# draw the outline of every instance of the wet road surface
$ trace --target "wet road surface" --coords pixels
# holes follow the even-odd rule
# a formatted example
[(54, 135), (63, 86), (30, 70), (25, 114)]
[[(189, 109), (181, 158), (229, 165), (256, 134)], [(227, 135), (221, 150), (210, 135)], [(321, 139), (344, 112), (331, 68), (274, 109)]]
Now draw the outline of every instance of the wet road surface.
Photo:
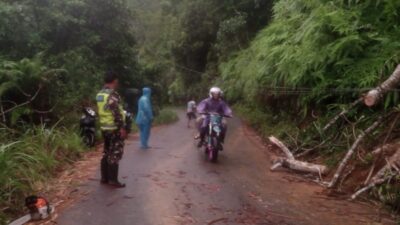
[[(395, 224), (382, 215), (382, 210), (376, 207), (327, 197), (320, 186), (305, 181), (301, 177), (285, 172), (270, 172), (270, 153), (249, 129), (245, 128), (239, 119), (229, 120), (229, 130), (224, 151), (220, 155), (219, 162), (214, 164), (205, 160), (204, 153), (196, 148), (193, 138), (195, 131), (187, 128), (184, 113), (179, 111), (180, 121), (175, 124), (154, 129), (150, 141), (152, 148), (144, 151), (138, 148), (139, 144), (135, 137), (127, 141), (125, 152), (120, 168), (120, 179), (128, 185), (123, 189), (116, 189), (102, 185), (96, 180), (88, 180), (85, 185), (91, 193), (60, 214), (56, 224), (67, 225), (83, 224), (88, 225), (187, 225), (193, 224), (266, 225), (312, 225)], [(92, 176), (99, 178), (99, 173)]]

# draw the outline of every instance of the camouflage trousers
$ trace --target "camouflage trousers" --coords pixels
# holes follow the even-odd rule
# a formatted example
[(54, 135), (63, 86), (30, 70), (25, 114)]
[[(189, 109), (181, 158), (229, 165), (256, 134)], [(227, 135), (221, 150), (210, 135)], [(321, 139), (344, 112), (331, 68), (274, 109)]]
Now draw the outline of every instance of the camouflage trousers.
[(119, 131), (103, 131), (104, 144), (103, 159), (107, 161), (108, 164), (112, 165), (113, 164), (117, 164), (117, 166), (119, 162), (122, 158), (124, 149), (124, 141), (121, 137)]

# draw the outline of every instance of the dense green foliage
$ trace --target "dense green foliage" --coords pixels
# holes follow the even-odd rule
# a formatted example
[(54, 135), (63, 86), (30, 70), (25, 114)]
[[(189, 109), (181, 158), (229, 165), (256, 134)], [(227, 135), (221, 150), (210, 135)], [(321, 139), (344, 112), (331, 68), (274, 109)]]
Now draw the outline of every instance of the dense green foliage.
[[(350, 112), (343, 121), (339, 121), (334, 128), (324, 132), (321, 128), (346, 105), (351, 103), (367, 90), (376, 86), (390, 75), (400, 60), (398, 53), (400, 49), (399, 34), (399, 16), (400, 4), (396, 1), (323, 1), (319, 0), (307, 1), (290, 1), (282, 0), (276, 2), (273, 9), (274, 13), (272, 22), (262, 30), (258, 34), (247, 49), (237, 52), (235, 56), (220, 65), (221, 76), (219, 81), (226, 91), (227, 97), (233, 101), (237, 101), (256, 112), (275, 115), (275, 120), (294, 124), (298, 129), (287, 129), (283, 133), (279, 127), (270, 133), (278, 135), (286, 141), (296, 150), (309, 149), (318, 146), (317, 150), (329, 160), (328, 165), (335, 167), (342, 154), (356, 138), (354, 132), (365, 129), (380, 115), (390, 114), (398, 103), (398, 91), (391, 91), (379, 106), (369, 109), (360, 105)], [(371, 147), (378, 143), (382, 144), (382, 136), (386, 137), (385, 141), (399, 137), (399, 133), (395, 130), (377, 129), (365, 144)], [(267, 118), (258, 121), (266, 127), (265, 131), (270, 131), (274, 121)], [(394, 116), (388, 116), (387, 124), (394, 120)]]
[[(277, 2), (274, 7), (274, 18), (272, 23), (259, 33), (248, 49), (240, 52), (232, 59), (221, 65), (222, 80), (228, 95), (231, 99), (239, 99), (254, 103), (265, 104), (268, 100), (279, 99), (281, 106), (288, 103), (294, 105), (294, 113), (316, 107), (324, 109), (330, 104), (349, 102), (360, 94), (363, 90), (347, 91), (345, 89), (355, 89), (370, 88), (376, 86), (382, 78), (386, 78), (391, 72), (399, 61), (398, 52), (400, 48), (398, 23), (399, 17), (396, 12), (400, 9), (399, 1), (364, 1), (360, 2), (346, 1), (282, 1)], [(285, 90), (291, 95), (296, 95), (289, 98)], [(337, 93), (331, 89), (338, 89)], [(305, 94), (300, 92), (306, 90)]]
[[(60, 0), (22, 0), (18, 1), (0, 1), (0, 57), (2, 61), (0, 74), (1, 86), (1, 101), (4, 111), (17, 105), (29, 101), (36, 91), (40, 89), (37, 97), (31, 102), (25, 105), (24, 110), (20, 109), (30, 116), (44, 116), (42, 115), (35, 115), (34, 111), (46, 111), (54, 107), (54, 112), (61, 114), (73, 108), (79, 110), (86, 100), (91, 100), (95, 91), (102, 85), (102, 76), (106, 70), (115, 70), (121, 77), (123, 87), (140, 87), (143, 83), (143, 76), (136, 60), (135, 40), (132, 26), (133, 16), (125, 0), (100, 0), (70, 0), (66, 1)], [(9, 117), (16, 117), (15, 113), (21, 113), (13, 110), (5, 115)], [(4, 118), (3, 122), (11, 122)]]
[[(70, 130), (63, 128), (48, 128), (41, 126), (42, 127), (29, 128), (22, 132), (18, 132), (14, 130), (0, 130), (0, 137), (3, 143), (0, 146), (0, 208), (7, 210), (0, 212), (0, 219), (4, 212), (11, 214), (21, 212), (25, 196), (40, 190), (48, 182), (50, 177), (56, 174), (60, 166), (78, 159), (80, 154), (86, 149), (83, 145), (81, 139), (74, 130)], [(0, 220), (0, 224), (5, 221)]]
[(130, 92), (130, 97), (124, 95), (127, 88), (140, 88), (147, 84), (153, 87), (157, 103), (162, 103), (162, 92), (157, 69), (147, 65), (139, 65), (134, 30), (134, 15), (127, 0), (3, 0), (0, 3), (0, 188), (0, 223), (2, 224), (3, 211), (9, 215), (20, 211), (24, 196), (40, 189), (40, 184), (57, 172), (64, 164), (78, 159), (79, 153), (85, 150), (75, 128), (79, 121), (78, 115), (83, 106), (93, 105), (94, 96), (103, 83), (103, 74), (108, 70), (116, 71), (120, 77), (121, 91), (126, 103), (136, 105), (137, 91)]
[(198, 1), (186, 0), (182, 1), (166, 0), (161, 2), (153, 0), (131, 0), (138, 18), (137, 32), (140, 49), (139, 54), (141, 60), (155, 64), (166, 82), (170, 84), (169, 91), (170, 101), (182, 101), (191, 95), (196, 96), (203, 96), (209, 85), (218, 75), (218, 64), (229, 57), (235, 51), (245, 48), (257, 31), (267, 24), (271, 14), (272, 1), (235, 0), (223, 1)]

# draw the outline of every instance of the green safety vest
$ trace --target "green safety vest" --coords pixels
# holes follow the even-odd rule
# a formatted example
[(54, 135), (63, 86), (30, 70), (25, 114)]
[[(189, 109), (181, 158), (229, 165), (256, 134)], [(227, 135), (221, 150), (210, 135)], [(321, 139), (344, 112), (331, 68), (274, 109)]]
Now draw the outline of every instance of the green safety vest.
[[(116, 126), (112, 112), (109, 108), (107, 104), (108, 104), (108, 99), (110, 95), (113, 91), (112, 89), (103, 89), (96, 95), (96, 100), (98, 108), (98, 112), (100, 119), (100, 124), (101, 130), (115, 130), (119, 128)], [(123, 120), (125, 119), (123, 110), (121, 104), (119, 104), (119, 110), (122, 116)]]

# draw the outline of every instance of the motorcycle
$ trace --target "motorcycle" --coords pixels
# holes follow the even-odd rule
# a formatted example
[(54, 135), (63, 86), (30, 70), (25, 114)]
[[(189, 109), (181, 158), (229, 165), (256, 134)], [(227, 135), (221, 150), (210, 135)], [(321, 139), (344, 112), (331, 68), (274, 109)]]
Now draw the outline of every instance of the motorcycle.
[(222, 132), (222, 122), (223, 116), (218, 114), (209, 114), (209, 119), (208, 130), (205, 137), (206, 144), (205, 145), (205, 153), (208, 159), (212, 162), (216, 162), (218, 159), (218, 155), (220, 150), (222, 150), (222, 143), (220, 143)]
[(128, 134), (130, 133), (132, 129), (133, 113), (130, 112), (125, 110), (124, 112), (125, 118), (125, 128)]
[(96, 127), (96, 113), (93, 109), (89, 107), (85, 107), (83, 110), (83, 114), (80, 120), (80, 126), (81, 136), (83, 139), (84, 144), (89, 147), (93, 147), (95, 145)]

